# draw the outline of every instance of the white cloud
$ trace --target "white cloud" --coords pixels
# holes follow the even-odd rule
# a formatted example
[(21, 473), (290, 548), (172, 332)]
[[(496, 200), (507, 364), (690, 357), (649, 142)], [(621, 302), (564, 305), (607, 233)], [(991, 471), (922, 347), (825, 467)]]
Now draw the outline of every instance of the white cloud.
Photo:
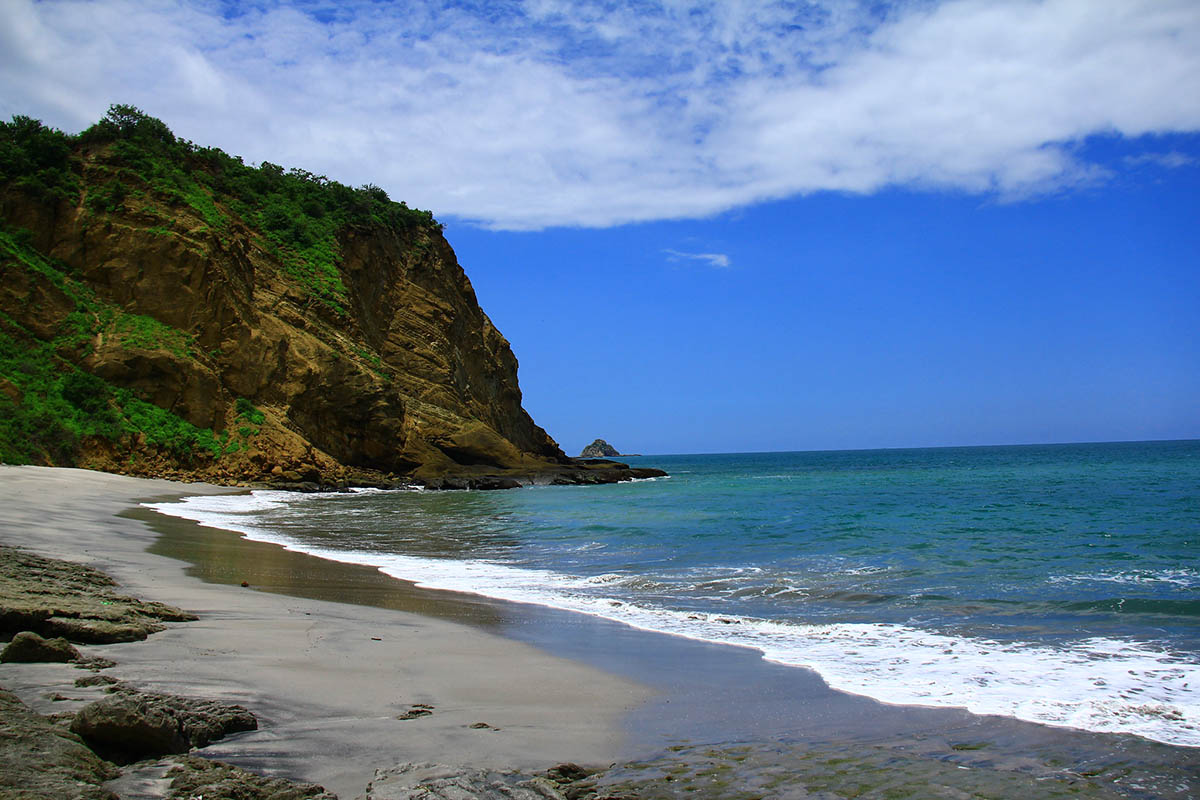
[(1192, 166), (1200, 163), (1199, 159), (1177, 151), (1151, 152), (1140, 154), (1136, 156), (1128, 156), (1123, 159), (1124, 163), (1130, 166), (1139, 166), (1149, 164), (1163, 168), (1170, 169)]
[(715, 268), (727, 268), (731, 266), (731, 261), (728, 255), (717, 253), (694, 253), (682, 252), (666, 248), (663, 252), (667, 253), (670, 261), (687, 260), (703, 261)]
[(879, 9), (878, 3), (666, 0), (633, 8), (592, 0), (529, 0), (522, 4), (482, 4), (479, 12), (440, 4), (263, 3), (8, 0), (0, 14), (0, 114), (24, 113), (74, 131), (97, 119), (112, 102), (132, 103), (167, 121), (178, 134), (246, 157), (298, 166), (353, 184), (375, 182), (411, 204), (499, 228), (588, 225), (703, 216), (755, 202), (824, 190), (870, 192), (893, 185), (1018, 197), (1099, 180), (1105, 167), (1080, 160), (1077, 143), (1092, 134), (1136, 136), (1200, 130), (1200, 4), (1190, 0), (924, 0)]

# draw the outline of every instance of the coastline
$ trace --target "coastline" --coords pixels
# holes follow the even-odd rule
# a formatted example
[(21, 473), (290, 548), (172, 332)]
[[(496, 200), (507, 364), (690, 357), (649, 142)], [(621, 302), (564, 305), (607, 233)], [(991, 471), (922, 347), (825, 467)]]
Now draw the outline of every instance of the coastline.
[[(540, 769), (571, 759), (594, 767), (623, 762), (600, 779), (631, 797), (761, 797), (771, 780), (829, 790), (828, 797), (863, 796), (860, 785), (916, 787), (908, 797), (930, 796), (940, 789), (1053, 798), (1082, 787), (1086, 797), (1195, 797), (1200, 785), (1196, 750), (1157, 744), (1131, 736), (1066, 730), (952, 709), (894, 706), (832, 690), (812, 671), (765, 662), (755, 651), (644, 631), (586, 615), (416, 587), (367, 567), (329, 561), (136, 507), (137, 501), (238, 491), (73, 470), (0, 467), (0, 542), (101, 568), (120, 581), (125, 591), (196, 612), (200, 621), (178, 624), (144, 642), (100, 647), (119, 664), (111, 673), (141, 688), (206, 696), (245, 705), (259, 715), (260, 731), (216, 742), (199, 753), (270, 775), (320, 783), (346, 800), (360, 795), (375, 769), (424, 760), (474, 767)], [(41, 714), (65, 707), (45, 699), (45, 674), (74, 671), (52, 666), (16, 692)], [(435, 707), (430, 716), (406, 720), (395, 718), (419, 702)], [(1131, 773), (1151, 788), (1141, 794), (1124, 790)], [(21, 671), (3, 667), (0, 684)]]
[[(160, 535), (141, 522), (117, 515), (149, 498), (230, 492), (225, 487), (133, 478), (83, 470), (0, 466), (0, 542), (95, 567), (118, 579), (124, 592), (177, 606), (199, 615), (199, 621), (176, 624), (145, 641), (95, 647), (118, 664), (107, 672), (143, 689), (199, 695), (241, 704), (258, 714), (260, 730), (230, 737), (204, 749), (203, 754), (266, 774), (319, 783), (345, 799), (359, 796), (377, 768), (418, 761), (500, 769), (548, 767), (565, 761), (604, 766), (623, 756), (620, 716), (649, 697), (649, 689), (577, 661), (551, 656), (533, 646), (427, 613), (301, 598), (188, 577), (181, 562), (148, 551)], [(40, 714), (63, 710), (63, 704), (46, 700), (35, 671), (52, 681), (62, 665), (4, 665), (0, 679)], [(414, 719), (396, 719), (416, 703), (434, 706), (432, 714)]]

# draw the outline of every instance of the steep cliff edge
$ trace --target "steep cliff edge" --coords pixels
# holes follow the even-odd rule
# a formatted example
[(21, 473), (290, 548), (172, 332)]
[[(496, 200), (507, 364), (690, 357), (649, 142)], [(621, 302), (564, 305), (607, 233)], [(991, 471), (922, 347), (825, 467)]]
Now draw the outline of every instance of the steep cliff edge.
[(516, 361), (508, 343), (478, 306), (473, 289), (431, 214), (393, 202), (376, 186), (353, 189), (307, 172), (266, 163), (253, 168), (222, 152), (176, 139), (166, 125), (128, 106), (114, 106), (103, 120), (77, 136), (68, 136), (25, 117), (0, 126), (0, 459), (221, 482), (263, 481), (328, 485), (409, 481), (436, 487), (503, 487), (532, 482), (609, 482), (643, 474), (616, 466), (598, 469), (570, 460), (522, 408)]

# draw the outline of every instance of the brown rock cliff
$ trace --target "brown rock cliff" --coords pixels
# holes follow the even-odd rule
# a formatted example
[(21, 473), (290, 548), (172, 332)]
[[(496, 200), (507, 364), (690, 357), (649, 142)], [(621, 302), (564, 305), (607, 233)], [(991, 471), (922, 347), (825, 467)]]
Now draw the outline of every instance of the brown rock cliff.
[[(62, 188), (49, 193), (11, 167), (0, 187), (0, 208), (11, 247), (0, 258), (0, 317), (9, 337), (30, 351), (53, 349), (56, 374), (78, 369), (124, 391), (215, 435), (218, 444), (198, 452), (159, 447), (134, 429), (117, 435), (82, 435), (71, 454), (33, 458), (125, 472), (223, 481), (336, 484), (411, 481), (437, 487), (501, 487), (533, 482), (609, 482), (635, 474), (620, 467), (591, 468), (570, 460), (522, 408), (516, 359), (508, 343), (480, 308), (470, 282), (432, 217), (382, 199), (373, 187), (353, 190), (304, 174), (298, 179), (266, 164), (257, 170), (175, 141), (168, 132), (154, 141), (124, 140), (110, 129), (106, 135), (68, 137)], [(372, 216), (314, 207), (336, 189), (347, 202), (374, 203)], [(31, 383), (15, 367), (0, 388), (19, 407)], [(221, 188), (249, 185), (260, 177), (276, 182), (261, 195)], [(303, 202), (310, 211), (269, 216)], [(264, 218), (283, 226), (284, 235), (264, 228)], [(381, 223), (379, 208), (393, 216)]]

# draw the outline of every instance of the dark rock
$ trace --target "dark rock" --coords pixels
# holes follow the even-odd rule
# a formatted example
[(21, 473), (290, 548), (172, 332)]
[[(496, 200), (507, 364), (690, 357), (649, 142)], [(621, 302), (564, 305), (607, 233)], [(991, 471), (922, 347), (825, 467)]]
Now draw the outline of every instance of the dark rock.
[(409, 720), (431, 715), (433, 710), (427, 708), (414, 706), (407, 711), (397, 716), (396, 719), (401, 720)]
[(113, 695), (89, 704), (78, 712), (70, 729), (80, 736), (98, 753), (118, 763), (128, 763), (145, 758), (185, 752), (192, 747), (203, 747), (229, 733), (257, 729), (255, 716), (243, 707), (205, 699), (141, 692), (119, 687)]
[(546, 771), (546, 777), (555, 782), (561, 784), (572, 783), (583, 779), (595, 774), (596, 770), (590, 770), (582, 767), (574, 763), (568, 762), (553, 767)]
[(146, 758), (185, 752), (191, 747), (184, 735), (179, 721), (173, 714), (143, 699), (124, 695), (115, 695), (87, 705), (78, 712), (70, 728), (98, 753), (117, 763), (129, 763)]
[(163, 622), (194, 620), (194, 615), (164, 604), (139, 600), (119, 594), (112, 579), (99, 571), (76, 563), (42, 557), (16, 548), (0, 546), (0, 636), (10, 636), (22, 631), (31, 631), (46, 637), (63, 637), (71, 641), (90, 644), (100, 644), (138, 640), (164, 628)]
[(516, 772), (469, 769), (429, 763), (411, 763), (376, 771), (361, 800), (567, 800), (556, 783), (542, 776), (532, 776)]
[(629, 471), (632, 478), (643, 479), (663, 477), (667, 477), (668, 473), (660, 469), (654, 468), (633, 468)]
[(523, 485), (520, 481), (512, 478), (496, 477), (484, 477), (471, 482), (470, 488), (477, 490), (503, 490), (519, 488)]
[(74, 685), (81, 688), (100, 686), (112, 686), (119, 683), (117, 679), (107, 675), (96, 674), (76, 679)]
[(17, 634), (0, 654), (0, 662), (54, 662), (63, 663), (80, 659), (80, 653), (64, 638), (45, 639), (34, 632), (25, 631)]
[(87, 644), (105, 644), (143, 640), (159, 626), (152, 626), (141, 623), (118, 623), (104, 620), (51, 617), (44, 624), (43, 629), (71, 641)]
[(174, 758), (175, 765), (166, 774), (171, 780), (167, 800), (192, 800), (199, 798), (242, 800), (337, 800), (336, 796), (328, 792), (320, 785), (267, 777), (252, 773), (238, 767), (192, 755)]
[(106, 658), (97, 656), (84, 656), (76, 661), (77, 667), (94, 671), (97, 671), (110, 668), (116, 665), (116, 662)]
[(514, 489), (519, 488), (523, 485), (521, 481), (512, 477), (489, 475), (481, 475), (479, 476), (448, 476), (436, 477), (425, 480), (421, 485), (426, 489), (439, 490), (471, 490), (480, 491)]
[(12, 694), (0, 688), (0, 798), (38, 800), (51, 797), (60, 800), (116, 800), (116, 795), (100, 786), (103, 782), (117, 776), (118, 770), (89, 750), (79, 738), (51, 720), (34, 713)]
[(602, 439), (597, 439), (592, 443), (584, 447), (580, 454), (580, 458), (603, 458), (616, 457), (621, 455), (615, 448)]

